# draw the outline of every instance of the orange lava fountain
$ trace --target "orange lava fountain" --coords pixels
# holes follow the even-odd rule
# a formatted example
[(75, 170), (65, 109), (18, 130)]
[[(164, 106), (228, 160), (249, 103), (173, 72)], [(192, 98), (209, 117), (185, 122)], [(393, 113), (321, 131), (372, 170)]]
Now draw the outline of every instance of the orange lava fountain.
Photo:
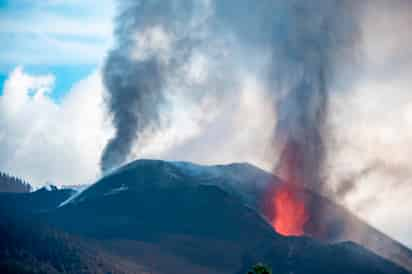
[(273, 212), (271, 220), (272, 225), (277, 232), (285, 236), (299, 236), (305, 234), (305, 225), (309, 219), (309, 210), (307, 209), (305, 200), (301, 164), (300, 160), (301, 158), (299, 147), (294, 144), (287, 144), (281, 156), (277, 172), (282, 180), (281, 185), (276, 186), (275, 191), (272, 193), (269, 201), (272, 213)]
[(309, 217), (306, 209), (304, 200), (300, 196), (301, 194), (299, 190), (294, 184), (284, 183), (280, 186), (279, 186), (275, 192), (275, 195), (272, 202), (273, 202), (275, 218), (272, 220), (272, 224), (276, 231), (281, 234), (285, 236), (299, 236), (304, 234), (304, 224), (308, 221)]

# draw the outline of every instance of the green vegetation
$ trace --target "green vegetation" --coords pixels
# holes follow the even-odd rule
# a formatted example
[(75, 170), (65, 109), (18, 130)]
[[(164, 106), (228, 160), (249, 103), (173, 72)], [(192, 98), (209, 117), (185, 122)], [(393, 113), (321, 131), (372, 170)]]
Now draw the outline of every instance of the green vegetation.
[(0, 172), (0, 192), (6, 192), (25, 193), (30, 192), (31, 188), (30, 184), (21, 179), (18, 178), (7, 174), (2, 172)]
[(252, 270), (248, 271), (248, 274), (272, 274), (272, 272), (270, 268), (261, 263), (259, 263), (252, 267)]

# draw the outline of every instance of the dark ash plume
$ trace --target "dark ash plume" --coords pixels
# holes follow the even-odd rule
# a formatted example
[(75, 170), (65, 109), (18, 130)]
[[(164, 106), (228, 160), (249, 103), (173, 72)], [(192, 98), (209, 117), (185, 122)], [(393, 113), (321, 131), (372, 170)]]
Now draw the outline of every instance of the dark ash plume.
[[(108, 91), (107, 104), (115, 130), (115, 135), (109, 142), (103, 152), (101, 160), (101, 169), (103, 173), (124, 163), (127, 159), (134, 144), (138, 141), (143, 131), (150, 127), (155, 129), (159, 128), (161, 116), (165, 115), (163, 106), (168, 103), (167, 99), (173, 89), (185, 94), (185, 96), (198, 103), (203, 97), (214, 98), (226, 94), (229, 87), (233, 88), (239, 80), (233, 76), (236, 67), (244, 67), (239, 65), (238, 58), (234, 58), (233, 49), (243, 47), (243, 43), (232, 42), (232, 35), (226, 35), (232, 27), (225, 27), (227, 23), (220, 19), (220, 14), (212, 15), (215, 8), (223, 11), (222, 17), (229, 18), (231, 22), (240, 22), (241, 17), (230, 15), (230, 10), (219, 6), (218, 1), (201, 0), (197, 1), (189, 0), (118, 0), (120, 12), (116, 20), (116, 27), (115, 38), (117, 43), (115, 48), (109, 53), (104, 69), (104, 83)], [(205, 75), (205, 80), (192, 80), (186, 71), (198, 56), (206, 59), (209, 66), (201, 71)], [(231, 6), (235, 6), (235, 1), (230, 0)], [(247, 2), (242, 0), (242, 5)]]
[(152, 123), (158, 122), (159, 118), (158, 109), (163, 100), (162, 87), (163, 80), (162, 69), (157, 60), (152, 59), (142, 62), (131, 62), (130, 59), (124, 57), (121, 52), (115, 50), (111, 52), (104, 69), (104, 82), (109, 92), (109, 99), (108, 104), (113, 116), (113, 122), (116, 131), (114, 137), (110, 140), (105, 149), (101, 161), (101, 168), (103, 172), (119, 166), (124, 163), (138, 135), (138, 133)]
[[(243, 69), (252, 73), (261, 72), (263, 67), (271, 71), (269, 88), (277, 99), (277, 121), (275, 141), (281, 145), (293, 144), (301, 152), (299, 156), (301, 165), (296, 172), (301, 174), (307, 187), (317, 190), (322, 189), (320, 176), (325, 154), (324, 142), (325, 132), (323, 126), (327, 111), (330, 86), (337, 69), (349, 59), (357, 39), (357, 10), (359, 1), (349, 0), (319, 0), (315, 1), (295, 0), (263, 0), (255, 3), (248, 0), (228, 0), (224, 1), (210, 0), (172, 0), (168, 1), (154, 0), (119, 0), (120, 13), (116, 20), (116, 48), (109, 53), (104, 70), (104, 82), (108, 91), (108, 105), (115, 129), (115, 135), (104, 150), (101, 161), (101, 167), (103, 171), (119, 166), (126, 160), (134, 143), (138, 140), (140, 133), (149, 127), (158, 125), (162, 106), (166, 99), (169, 76), (174, 73), (179, 74), (180, 68), (190, 59), (193, 51), (199, 52), (209, 61), (222, 64), (207, 72), (212, 76), (205, 82), (196, 87), (208, 96), (222, 95), (225, 87), (241, 81), (233, 71)], [(272, 53), (273, 59), (272, 65), (255, 64), (256, 60), (267, 59), (267, 53)], [(185, 75), (180, 73), (176, 82), (184, 80)]]
[[(108, 92), (107, 99), (107, 106), (112, 117), (115, 133), (113, 137), (106, 146), (103, 152), (101, 160), (101, 170), (105, 172), (119, 166), (125, 162), (141, 131), (152, 125), (156, 125), (159, 121), (159, 108), (164, 100), (163, 88), (164, 82), (164, 63), (160, 59), (155, 49), (150, 48), (151, 37), (144, 37), (144, 30), (159, 23), (152, 9), (144, 3), (140, 5), (138, 1), (118, 1), (120, 12), (115, 22), (116, 26), (115, 35), (116, 47), (109, 52), (103, 71), (104, 83)], [(136, 48), (138, 38), (149, 44), (146, 48)], [(145, 10), (153, 16), (152, 22), (148, 21), (142, 14)]]
[(282, 15), (274, 21), (272, 83), (272, 88), (276, 95), (276, 108), (277, 120), (274, 139), (275, 144), (280, 150), (280, 157), (274, 171), (282, 178), (286, 185), (293, 186), (295, 196), (304, 203), (308, 217), (302, 228), (303, 233), (317, 237), (321, 235), (336, 235), (341, 232), (332, 226), (326, 226), (326, 220), (329, 215), (328, 210), (320, 200), (311, 195), (301, 195), (309, 190), (322, 195), (327, 193), (326, 184), (322, 178), (326, 159), (326, 140), (329, 134), (325, 124), (330, 110), (329, 101), (335, 81), (348, 69), (347, 65), (352, 63), (356, 49), (360, 27), (358, 14), (360, 6), (356, 1), (346, 0), (319, 0), (315, 1), (295, 0), (284, 4)]
[[(359, 19), (357, 13), (360, 5), (356, 1), (326, 0), (311, 1), (295, 0), (285, 6), (283, 18), (275, 22), (274, 27), (273, 68), (274, 90), (280, 93), (276, 102), (277, 120), (275, 135), (275, 142), (281, 147), (282, 153), (295, 153), (296, 164), (291, 172), (300, 178), (300, 183), (306, 188), (319, 192), (323, 191), (322, 173), (325, 157), (325, 144), (324, 139), (328, 134), (325, 127), (325, 121), (328, 114), (328, 103), (332, 85), (338, 73), (342, 73), (348, 69), (344, 66), (351, 63), (358, 40), (359, 28)], [(280, 160), (291, 156), (281, 155)]]
[(356, 173), (355, 174), (351, 174), (344, 178), (340, 181), (334, 194), (338, 199), (342, 200), (346, 197), (353, 191), (357, 188), (359, 181), (368, 176), (381, 167), (379, 165), (376, 161), (375, 163), (362, 169)]
[(119, 13), (115, 22), (116, 28), (115, 33), (116, 47), (110, 51), (103, 70), (104, 82), (108, 92), (107, 101), (107, 106), (112, 117), (115, 133), (103, 151), (100, 165), (103, 173), (119, 166), (126, 161), (134, 144), (138, 141), (142, 132), (149, 127), (155, 128), (159, 126), (162, 106), (166, 101), (164, 92), (166, 80), (170, 67), (176, 68), (178, 64), (177, 60), (183, 60), (189, 43), (180, 46), (180, 51), (169, 52), (172, 42), (181, 43), (181, 41), (173, 41), (174, 30), (182, 18), (187, 18), (185, 11), (192, 9), (188, 1), (150, 1), (118, 0)]

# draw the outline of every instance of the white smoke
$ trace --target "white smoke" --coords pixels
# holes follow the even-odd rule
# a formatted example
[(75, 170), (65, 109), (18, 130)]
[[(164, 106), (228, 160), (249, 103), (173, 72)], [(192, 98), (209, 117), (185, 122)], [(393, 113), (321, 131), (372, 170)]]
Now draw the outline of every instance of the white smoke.
[[(412, 2), (403, 0), (389, 1), (370, 1), (363, 17), (362, 32), (362, 59), (360, 71), (353, 81), (355, 83), (353, 89), (338, 93), (331, 100), (332, 115), (328, 118), (333, 134), (328, 145), (328, 159), (329, 167), (326, 176), (332, 189), (340, 181), (357, 176), (354, 186), (340, 202), (374, 226), (402, 242), (412, 247), (411, 229), (412, 225), (411, 199), (412, 193), (412, 163), (410, 159), (412, 144), (412, 95), (411, 91), (412, 83), (411, 75), (412, 67), (412, 39), (409, 29), (412, 23)], [(364, 170), (369, 170), (359, 177)]]

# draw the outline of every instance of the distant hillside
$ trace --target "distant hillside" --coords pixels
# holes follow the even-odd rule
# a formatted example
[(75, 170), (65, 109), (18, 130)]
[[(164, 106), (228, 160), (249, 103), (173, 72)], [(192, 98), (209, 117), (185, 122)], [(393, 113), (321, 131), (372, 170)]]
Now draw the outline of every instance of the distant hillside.
[(0, 209), (3, 209), (7, 212), (15, 212), (20, 214), (25, 215), (33, 213), (40, 213), (49, 211), (56, 208), (64, 201), (77, 192), (71, 189), (60, 189), (53, 187), (48, 188), (44, 187), (35, 191), (27, 193), (0, 193)]
[(24, 193), (30, 192), (32, 188), (30, 184), (27, 182), (23, 180), (13, 176), (11, 176), (5, 173), (1, 172), (0, 173), (0, 192)]

